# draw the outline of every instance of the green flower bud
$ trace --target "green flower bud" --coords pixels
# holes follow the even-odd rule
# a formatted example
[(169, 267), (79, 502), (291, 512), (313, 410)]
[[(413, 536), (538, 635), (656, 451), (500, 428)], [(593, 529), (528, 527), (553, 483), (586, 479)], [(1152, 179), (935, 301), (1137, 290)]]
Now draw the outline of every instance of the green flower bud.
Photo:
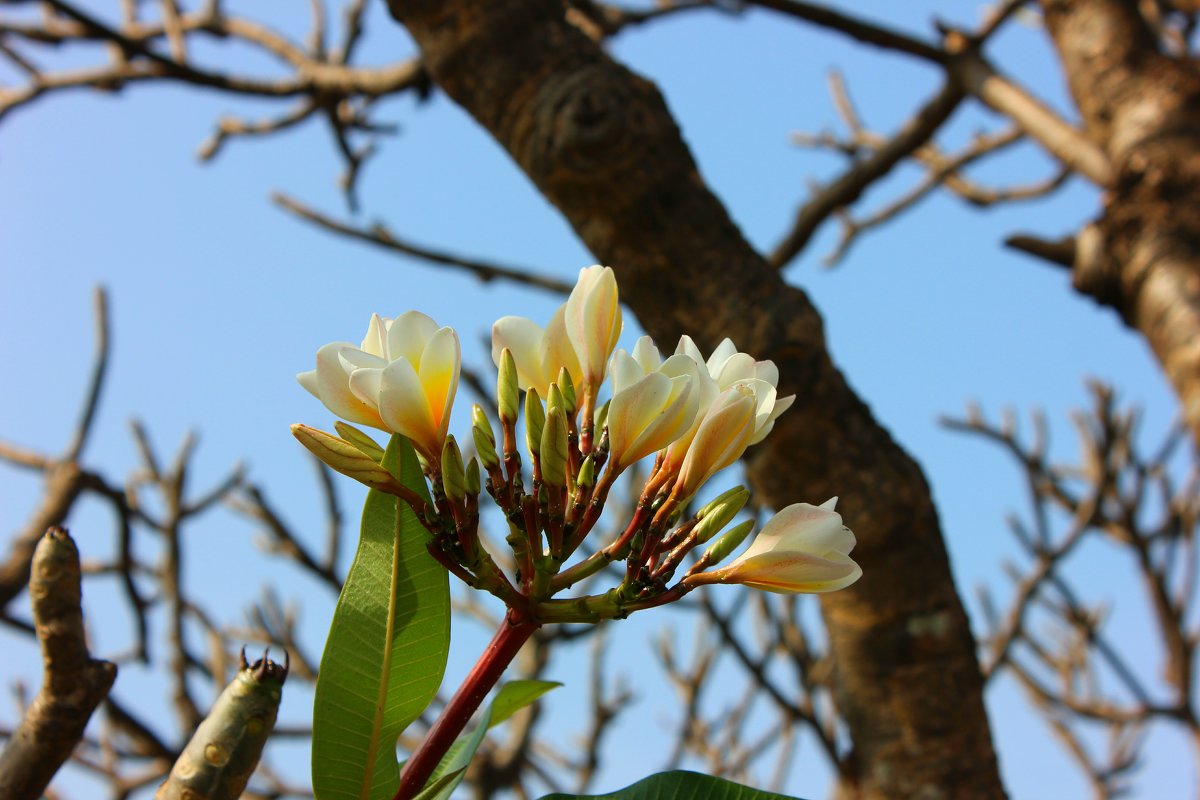
[(595, 468), (593, 456), (590, 453), (584, 460), (580, 467), (576, 482), (583, 487), (589, 487), (593, 485), (595, 481)]
[(327, 466), (372, 488), (399, 496), (411, 494), (387, 469), (349, 442), (320, 430), (299, 424), (293, 424), (290, 429), (298, 441)]
[(448, 435), (443, 447), (441, 463), (441, 474), (443, 487), (446, 497), (455, 501), (461, 501), (466, 495), (466, 481), (463, 458), (453, 435)]
[(754, 520), (747, 520), (724, 533), (705, 553), (704, 558), (707, 564), (714, 565), (720, 563), (747, 538), (754, 525)]
[(499, 415), (503, 424), (515, 424), (518, 415), (519, 389), (515, 361), (511, 352), (508, 348), (504, 348), (501, 352), (500, 362), (498, 367), (497, 390), (497, 406)]
[(342, 421), (338, 421), (333, 424), (339, 436), (376, 462), (382, 462), (385, 450), (366, 433)]
[(547, 415), (543, 428), (540, 446), (540, 464), (542, 480), (545, 484), (562, 487), (566, 485), (566, 475), (568, 451), (568, 429), (565, 414), (560, 406), (552, 406)]
[(561, 367), (557, 379), (557, 383), (563, 396), (565, 403), (565, 410), (569, 416), (575, 412), (577, 408), (577, 398), (574, 384), (569, 372), (565, 367)]
[(548, 395), (546, 403), (547, 417), (553, 409), (557, 408), (566, 412), (564, 396), (556, 383), (551, 383), (548, 388)]
[(541, 400), (536, 390), (531, 387), (527, 392), (525, 398), (525, 413), (526, 443), (531, 456), (538, 457), (544, 424), (546, 419)]
[(500, 463), (495, 447), (495, 438), (489, 421), (481, 405), (475, 404), (472, 409), (472, 435), (476, 451), (485, 467), (491, 469), (497, 467)]
[(472, 458), (467, 465), (465, 473), (466, 492), (471, 496), (477, 496), (481, 489), (481, 478), (479, 462), (476, 458)]
[(693, 530), (697, 543), (705, 543), (723, 529), (745, 505), (751, 494), (743, 487), (738, 486), (728, 490), (703, 507), (696, 515), (700, 521)]
[(607, 424), (607, 419), (611, 401), (606, 401), (596, 412), (594, 416), (594, 423), (597, 439), (599, 438), (599, 434), (604, 430)]

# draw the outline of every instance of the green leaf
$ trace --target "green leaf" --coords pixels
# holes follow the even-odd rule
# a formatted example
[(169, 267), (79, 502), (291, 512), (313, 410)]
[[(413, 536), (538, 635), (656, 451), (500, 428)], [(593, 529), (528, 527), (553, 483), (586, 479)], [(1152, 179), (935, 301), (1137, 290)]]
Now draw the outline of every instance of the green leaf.
[(546, 693), (562, 685), (558, 682), (535, 680), (518, 680), (509, 682), (500, 688), (491, 704), (483, 713), (480, 720), (470, 734), (455, 741), (432, 774), (429, 783), (415, 800), (448, 800), (465, 775), (468, 766), (488, 730), (505, 721), (517, 711), (533, 702)]
[(455, 771), (441, 776), (437, 778), (431, 778), (431, 783), (416, 796), (413, 800), (432, 800), (437, 797), (441, 797), (443, 791), (448, 787), (451, 792), (458, 786), (466, 772), (466, 766)]
[(672, 771), (653, 775), (623, 789), (605, 795), (577, 795), (558, 793), (544, 796), (541, 800), (685, 800), (691, 798), (704, 798), (708, 800), (796, 800), (785, 795), (752, 789), (723, 779), (688, 771)]
[(562, 686), (561, 682), (538, 680), (517, 680), (506, 683), (501, 687), (492, 703), (489, 727), (494, 727), (504, 722), (518, 711), (534, 702), (549, 691)]
[[(320, 800), (390, 800), (398, 786), (396, 743), (401, 733), (426, 708), (440, 686), (447, 660), (450, 632), (448, 574), (425, 549), (430, 536), (404, 501), (372, 489), (364, 506), (359, 546), (336, 607), (315, 690), (312, 743), (313, 791)], [(416, 454), (406, 439), (393, 435), (382, 463), (395, 477), (423, 498), (429, 498)]]
[(432, 774), (426, 787), (414, 800), (448, 800), (463, 778), (470, 763), (490, 726), (489, 722), (493, 709), (489, 707), (483, 713), (479, 722), (469, 735), (458, 739), (448, 750)]

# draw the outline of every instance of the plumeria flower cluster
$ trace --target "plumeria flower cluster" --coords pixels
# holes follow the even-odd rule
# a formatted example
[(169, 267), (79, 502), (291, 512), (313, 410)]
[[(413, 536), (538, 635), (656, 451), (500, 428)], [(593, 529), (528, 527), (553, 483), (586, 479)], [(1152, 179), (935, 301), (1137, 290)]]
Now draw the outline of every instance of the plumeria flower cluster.
[[(491, 592), (528, 618), (541, 622), (598, 620), (673, 601), (699, 585), (735, 582), (775, 592), (829, 592), (852, 584), (862, 573), (849, 554), (856, 541), (834, 509), (835, 498), (819, 506), (797, 503), (771, 517), (744, 553), (720, 567), (751, 533), (753, 520), (726, 529), (747, 503), (750, 494), (741, 486), (728, 490), (686, 518), (684, 513), (705, 482), (766, 436), (795, 398), (778, 396), (778, 371), (772, 362), (756, 360), (725, 339), (707, 358), (685, 335), (666, 358), (648, 337), (639, 338), (631, 352), (615, 349), (623, 326), (616, 281), (610, 267), (583, 268), (575, 287), (544, 328), (523, 317), (504, 316), (493, 326), (492, 355), (498, 369), (496, 398), (500, 437), (482, 406), (472, 408), (473, 457), (466, 461), (448, 426), (462, 365), (458, 334), (414, 310), (393, 319), (374, 316), (360, 346), (338, 341), (318, 350), (315, 370), (298, 375), (300, 383), (341, 419), (409, 438), (421, 460), (433, 499), (432, 507), (381, 465), (382, 449), (366, 434), (343, 421), (336, 424), (338, 436), (301, 425), (292, 427), (297, 439), (333, 468), (409, 503), (431, 534), (430, 553), (468, 584)], [(596, 527), (615, 481), (633, 465), (652, 456), (653, 464), (628, 524), (611, 541), (596, 544), (588, 557), (570, 561)], [(499, 567), (479, 536), (479, 495), (484, 487), (506, 517), (516, 567), (512, 576)], [(554, 596), (616, 561), (625, 561), (625, 580), (607, 593), (562, 599)], [(706, 546), (672, 585), (686, 557)], [(523, 443), (518, 441), (518, 422), (523, 418)]]

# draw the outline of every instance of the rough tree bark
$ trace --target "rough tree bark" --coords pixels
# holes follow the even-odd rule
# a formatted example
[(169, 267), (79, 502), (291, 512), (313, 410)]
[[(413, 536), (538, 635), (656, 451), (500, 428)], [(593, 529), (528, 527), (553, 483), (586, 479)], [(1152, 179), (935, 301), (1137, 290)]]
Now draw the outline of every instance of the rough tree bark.
[(763, 499), (773, 505), (842, 495), (841, 511), (860, 538), (855, 554), (867, 576), (852, 589), (821, 598), (835, 660), (839, 703), (853, 737), (854, 753), (838, 787), (845, 797), (997, 798), (1003, 796), (983, 703), (974, 641), (953, 583), (936, 513), (922, 471), (879, 425), (833, 365), (825, 347), (821, 320), (803, 292), (787, 285), (750, 246), (703, 181), (658, 90), (622, 67), (565, 19), (563, 5), (552, 0), (491, 2), (388, 0), (393, 16), (410, 30), (436, 83), (493, 134), (543, 193), (563, 213), (598, 259), (616, 268), (624, 297), (646, 329), (660, 342), (672, 342), (686, 330), (707, 348), (728, 335), (743, 349), (779, 364), (784, 393), (797, 392), (798, 401), (755, 455), (750, 478)]
[(1200, 443), (1200, 147), (1200, 68), (1192, 58), (1166, 55), (1140, 13), (1136, 0), (1042, 0), (1045, 19), (1088, 136), (1107, 153), (1115, 179), (1104, 198), (1104, 213), (1097, 224), (1101, 247), (1078, 247), (1073, 273), (1076, 287), (1114, 308), (1147, 339), (1178, 394), (1194, 438)]

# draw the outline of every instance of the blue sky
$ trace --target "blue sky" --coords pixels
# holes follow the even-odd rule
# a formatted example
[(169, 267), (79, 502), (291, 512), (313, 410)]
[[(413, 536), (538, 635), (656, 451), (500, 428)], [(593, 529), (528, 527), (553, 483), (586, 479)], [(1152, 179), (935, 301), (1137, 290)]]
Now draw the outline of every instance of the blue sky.
[[(483, 340), (493, 319), (512, 312), (545, 321), (556, 299), (506, 286), (492, 286), (329, 236), (288, 217), (267, 200), (276, 189), (338, 216), (348, 215), (335, 186), (340, 167), (325, 130), (313, 124), (266, 140), (232, 142), (213, 164), (199, 165), (192, 155), (222, 113), (260, 116), (282, 108), (164, 86), (141, 86), (115, 96), (80, 92), (47, 98), (0, 123), (0, 359), (10, 377), (0, 399), (0, 439), (54, 452), (64, 446), (77, 411), (92, 350), (89, 293), (98, 282), (111, 293), (114, 350), (109, 378), (85, 461), (118, 480), (137, 465), (126, 421), (138, 416), (167, 455), (190, 428), (202, 436), (191, 485), (201, 492), (240, 459), (290, 520), (318, 543), (321, 532), (311, 468), (286, 430), (293, 421), (328, 426), (331, 418), (293, 380), (325, 341), (359, 339), (372, 311), (391, 316), (415, 307), (460, 330), (467, 364), (488, 366)], [(1142, 340), (1070, 288), (1067, 274), (1002, 250), (1003, 236), (1021, 229), (1057, 238), (1098, 213), (1098, 194), (1075, 180), (1051, 199), (979, 213), (941, 194), (859, 242), (836, 270), (819, 265), (837, 237), (828, 225), (786, 275), (809, 292), (825, 320), (833, 356), (881, 421), (926, 469), (939, 507), (959, 586), (977, 624), (976, 586), (1007, 590), (999, 561), (1019, 555), (1002, 522), (1006, 511), (1025, 510), (1020, 478), (998, 450), (941, 428), (936, 420), (977, 400), (994, 419), (1002, 408), (1044, 408), (1054, 428), (1054, 452), (1067, 458), (1076, 451), (1067, 411), (1087, 404), (1086, 377), (1113, 382), (1124, 400), (1145, 406), (1145, 431), (1153, 442), (1175, 419), (1176, 403)], [(692, 13), (622, 35), (612, 46), (615, 56), (660, 84), (706, 177), (753, 243), (768, 250), (786, 227), (810, 184), (838, 174), (840, 159), (791, 146), (789, 134), (838, 126), (824, 77), (838, 66), (869, 126), (889, 132), (938, 87), (938, 74), (920, 65), (844, 42), (761, 11), (738, 16)], [(536, 268), (568, 279), (593, 260), (569, 228), (482, 130), (443, 96), (421, 106), (408, 97), (386, 103), (380, 116), (402, 126), (361, 178), (362, 223), (384, 220), (398, 235), (433, 246)], [(189, 581), (224, 622), (236, 622), (267, 580), (279, 581), (282, 595), (300, 598), (310, 643), (317, 641), (333, 609), (328, 590), (258, 555), (249, 524), (222, 510), (188, 532)], [(618, 627), (609, 666), (633, 680), (643, 703), (613, 734), (598, 789), (612, 789), (660, 766), (641, 755), (663, 744), (675, 711), (653, 672), (650, 642), (665, 627), (677, 626), (680, 641), (691, 640), (689, 618), (647, 613)], [(1011, 684), (1002, 680), (988, 696), (1006, 780), (1014, 797), (1083, 796), (1085, 787)], [(1110, 602), (1117, 641), (1152, 654), (1138, 598), (1120, 558), (1100, 543), (1083, 554), (1078, 568), (1095, 598)], [(1040, 31), (1015, 23), (988, 51), (1051, 104), (1066, 109), (1064, 89)], [(1147, 797), (1181, 794), (1196, 784), (1182, 738), (1156, 732), (1138, 784)], [(119, 653), (130, 638), (115, 588), (95, 580), (85, 590), (97, 653)], [(978, 16), (971, 3), (854, 3), (858, 11), (924, 34), (934, 11), (968, 25)], [(551, 670), (569, 685), (546, 701), (551, 729), (570, 733), (585, 695), (584, 655), (576, 653)], [(0, 522), (5, 532), (19, 528), (38, 500), (38, 482), (25, 474), (0, 466)], [(1035, 148), (1024, 146), (972, 174), (982, 179), (1026, 182), (1046, 175), (1051, 166)], [(104, 508), (89, 501), (69, 520), (86, 558), (111, 553), (111, 522)], [(412, 45), (375, 7), (366, 53), (373, 64), (404, 56)], [(828, 774), (810, 748), (793, 767), (790, 791), (813, 798), (826, 795)], [(972, 105), (957, 114), (940, 141), (960, 147), (980, 128), (996, 129), (1001, 121)], [(467, 622), (458, 628), (449, 676), (463, 675), (482, 640)], [(22, 642), (0, 670), (4, 683), (37, 675), (36, 652)], [(257, 58), (211, 44), (196, 49), (200, 57), (247, 69), (267, 70)], [(872, 208), (919, 175), (907, 166), (865, 198)], [(118, 695), (152, 694), (153, 680), (130, 668), (118, 679)], [(290, 686), (284, 718), (304, 719), (306, 694)], [(282, 26), (301, 32), (306, 23), (272, 8)], [(342, 485), (351, 519), (362, 493)], [(466, 431), (466, 404), (460, 404), (457, 428)], [(1152, 657), (1140, 666), (1157, 675)]]

